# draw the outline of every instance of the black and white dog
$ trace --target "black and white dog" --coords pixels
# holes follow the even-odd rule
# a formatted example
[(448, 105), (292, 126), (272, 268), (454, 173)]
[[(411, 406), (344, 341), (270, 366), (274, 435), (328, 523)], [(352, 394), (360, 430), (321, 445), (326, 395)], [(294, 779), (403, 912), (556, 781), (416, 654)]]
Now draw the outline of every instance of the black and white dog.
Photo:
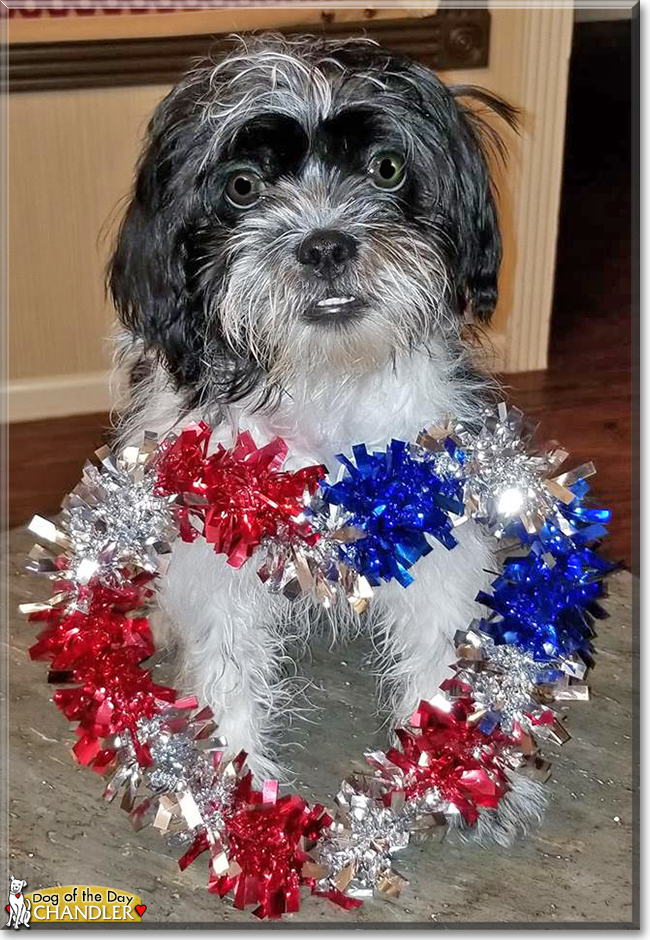
[[(486, 127), (461, 101), (470, 96), (513, 125), (513, 109), (480, 89), (446, 86), (430, 70), (365, 40), (331, 41), (264, 36), (238, 40), (230, 55), (192, 70), (157, 107), (109, 272), (110, 288), (126, 331), (121, 350), (133, 379), (133, 399), (122, 429), (122, 440), (132, 440), (145, 428), (164, 433), (200, 416), (216, 429), (214, 437), (230, 445), (237, 431), (249, 428), (259, 446), (278, 434), (288, 441), (292, 469), (317, 462), (336, 470), (335, 455), (360, 442), (380, 448), (394, 437), (412, 441), (422, 428), (449, 414), (471, 421), (479, 414), (492, 383), (474, 368), (461, 332), (470, 320), (487, 321), (496, 303), (501, 241), (484, 147)], [(185, 679), (211, 706), (233, 750), (245, 749), (258, 775), (278, 772), (270, 756), (270, 727), (283, 709), (284, 687), (278, 673), (287, 634), (295, 634), (295, 607), (268, 594), (253, 565), (235, 571), (205, 543), (178, 545), (160, 592), (160, 604), (183, 656)], [(458, 530), (460, 544), (451, 552), (436, 543), (407, 590), (392, 582), (377, 590), (367, 623), (384, 655), (384, 677), (392, 688), (396, 722), (408, 718), (419, 699), (433, 697), (453, 656), (452, 637), (480, 612), (473, 600), (494, 569), (491, 544), (468, 523)], [(333, 613), (333, 628), (345, 626), (344, 604)]]

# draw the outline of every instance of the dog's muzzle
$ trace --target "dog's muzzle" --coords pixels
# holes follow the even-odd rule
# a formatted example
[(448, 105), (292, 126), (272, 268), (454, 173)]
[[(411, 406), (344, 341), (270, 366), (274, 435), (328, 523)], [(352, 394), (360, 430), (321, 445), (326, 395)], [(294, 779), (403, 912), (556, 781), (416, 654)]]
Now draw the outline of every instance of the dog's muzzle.
[(357, 255), (358, 247), (356, 239), (349, 235), (338, 230), (322, 229), (311, 233), (303, 239), (297, 250), (298, 261), (305, 267), (308, 274), (327, 284), (329, 289), (325, 297), (316, 302), (304, 313), (303, 318), (312, 323), (334, 324), (358, 318), (362, 315), (363, 305), (358, 297), (341, 292), (335, 287), (337, 282)]

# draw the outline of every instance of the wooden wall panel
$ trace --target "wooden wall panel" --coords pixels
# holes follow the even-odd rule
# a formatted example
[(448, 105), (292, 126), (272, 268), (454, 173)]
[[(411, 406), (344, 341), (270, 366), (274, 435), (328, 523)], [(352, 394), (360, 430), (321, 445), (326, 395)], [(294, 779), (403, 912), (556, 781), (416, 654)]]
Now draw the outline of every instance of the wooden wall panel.
[(18, 15), (10, 19), (8, 24), (9, 40), (12, 44), (19, 43), (104, 40), (155, 37), (191, 36), (201, 33), (208, 35), (248, 30), (276, 29), (297, 24), (310, 28), (318, 27), (324, 19), (335, 18), (339, 23), (363, 20), (392, 20), (409, 17), (428, 16), (435, 12), (438, 6), (437, 0), (430, 0), (421, 7), (396, 7), (389, 5), (364, 9), (361, 4), (352, 3), (346, 8), (327, 2), (316, 4), (291, 1), (281, 6), (270, 3), (247, 6), (225, 7), (192, 11), (177, 10), (172, 13), (147, 11), (136, 15), (104, 15), (99, 9), (94, 16), (65, 15), (53, 17), (44, 12), (42, 16), (25, 18)]
[(499, 206), (504, 245), (504, 255), (500, 283), (500, 300), (492, 325), (491, 335), (495, 348), (494, 365), (506, 372), (520, 372), (547, 368), (548, 338), (552, 304), (564, 145), (567, 86), (573, 24), (573, 8), (528, 7), (518, 9), (498, 8), (492, 10), (490, 68), (462, 73), (454, 71), (443, 76), (446, 80), (484, 85), (508, 100), (521, 110), (521, 127), (519, 136), (508, 130), (503, 132), (508, 152), (507, 165), (494, 166), (494, 175), (500, 195)]

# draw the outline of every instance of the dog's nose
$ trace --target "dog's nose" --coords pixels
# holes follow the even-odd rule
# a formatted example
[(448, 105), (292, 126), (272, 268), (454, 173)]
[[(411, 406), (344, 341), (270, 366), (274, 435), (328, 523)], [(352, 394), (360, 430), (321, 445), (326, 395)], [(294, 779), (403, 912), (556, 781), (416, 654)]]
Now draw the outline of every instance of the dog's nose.
[(332, 277), (340, 275), (345, 268), (346, 264), (357, 255), (357, 242), (353, 237), (340, 231), (323, 229), (315, 231), (305, 237), (298, 247), (297, 256), (300, 263), (311, 268), (316, 275), (322, 277)]

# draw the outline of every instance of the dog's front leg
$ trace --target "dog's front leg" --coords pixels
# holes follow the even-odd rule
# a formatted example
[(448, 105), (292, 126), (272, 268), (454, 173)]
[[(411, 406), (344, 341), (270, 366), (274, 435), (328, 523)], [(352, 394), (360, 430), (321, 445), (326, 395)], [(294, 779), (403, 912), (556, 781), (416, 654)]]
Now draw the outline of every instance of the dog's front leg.
[(238, 571), (227, 564), (224, 556), (217, 556), (211, 546), (200, 540), (191, 544), (180, 543), (175, 546), (168, 570), (160, 586), (159, 600), (179, 647), (182, 664), (181, 687), (196, 693), (202, 702), (210, 706), (218, 723), (218, 733), (226, 737), (230, 754), (244, 749), (249, 756), (248, 765), (258, 778), (277, 775), (278, 769), (269, 756), (273, 723), (281, 714), (281, 689), (278, 683), (278, 664), (282, 651), (281, 622), (281, 603), (270, 595), (258, 578), (254, 559)]
[(395, 720), (398, 725), (407, 721), (421, 699), (430, 699), (435, 695), (455, 658), (453, 641), (457, 631), (468, 627), (473, 618), (481, 615), (481, 609), (474, 600), (478, 591), (487, 588), (494, 576), (488, 572), (495, 570), (491, 543), (472, 523), (467, 522), (454, 532), (459, 543), (450, 551), (437, 542), (430, 554), (418, 562), (413, 571), (414, 581), (406, 589), (394, 581), (382, 587), (378, 593), (383, 612), (377, 621), (380, 628), (380, 647), (384, 655), (383, 677), (390, 691)]
[[(491, 541), (469, 522), (456, 529), (458, 545), (450, 551), (439, 545), (416, 565), (414, 582), (406, 589), (393, 582), (380, 590), (385, 606), (383, 614), (377, 621), (381, 628), (380, 640), (385, 656), (384, 676), (391, 690), (395, 724), (406, 723), (420, 701), (435, 696), (442, 681), (451, 674), (449, 667), (455, 660), (454, 637), (457, 631), (466, 629), (474, 618), (486, 613), (474, 600), (479, 590), (487, 590), (497, 568)], [(510, 788), (497, 809), (483, 812), (476, 827), (463, 831), (460, 818), (457, 822), (464, 838), (484, 843), (495, 842), (507, 846), (540, 823), (546, 804), (545, 789), (540, 783), (516, 773), (509, 774)]]

